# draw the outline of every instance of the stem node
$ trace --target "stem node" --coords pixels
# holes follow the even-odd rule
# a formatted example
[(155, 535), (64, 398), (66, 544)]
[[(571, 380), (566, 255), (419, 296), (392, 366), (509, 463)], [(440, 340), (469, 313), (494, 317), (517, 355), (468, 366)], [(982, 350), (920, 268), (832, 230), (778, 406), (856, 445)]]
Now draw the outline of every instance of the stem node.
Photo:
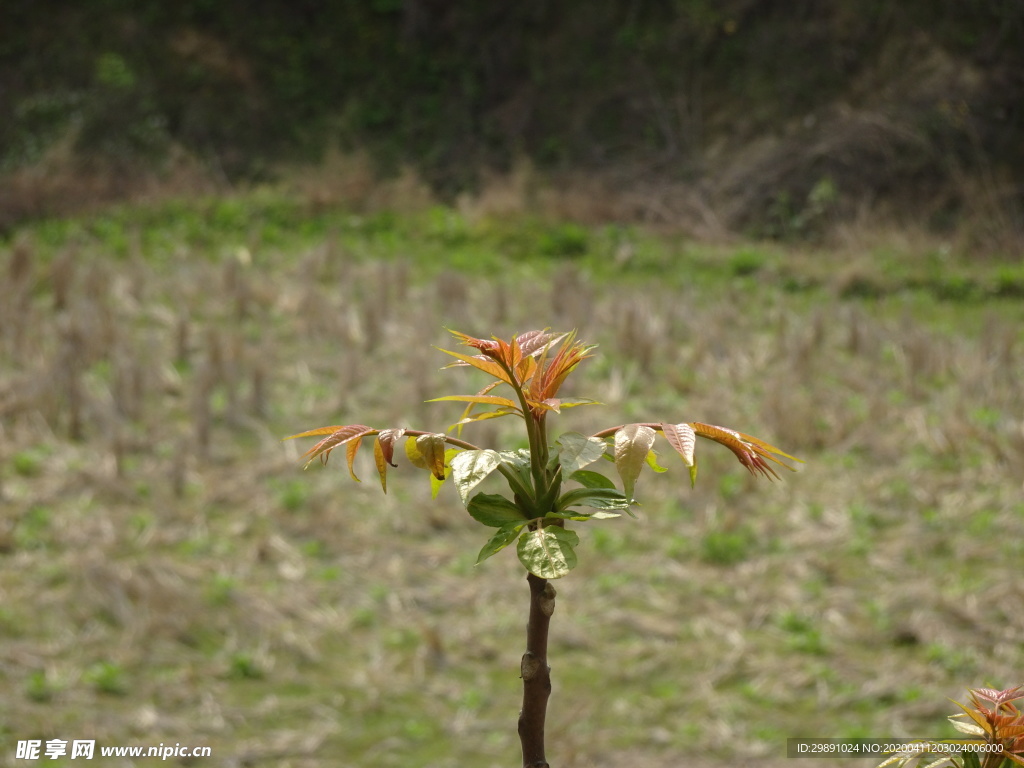
[(527, 651), (523, 656), (521, 662), (521, 677), (525, 683), (533, 679), (541, 668), (541, 663), (533, 653)]

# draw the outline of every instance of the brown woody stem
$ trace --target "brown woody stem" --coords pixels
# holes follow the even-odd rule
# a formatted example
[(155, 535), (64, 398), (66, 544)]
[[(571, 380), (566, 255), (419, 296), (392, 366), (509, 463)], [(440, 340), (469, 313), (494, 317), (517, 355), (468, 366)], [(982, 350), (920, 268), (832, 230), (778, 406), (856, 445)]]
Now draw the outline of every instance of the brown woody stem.
[(519, 716), (518, 729), (522, 748), (524, 768), (550, 768), (545, 756), (544, 735), (547, 704), (551, 692), (550, 669), (547, 663), (548, 630), (551, 616), (554, 610), (556, 593), (554, 587), (546, 580), (530, 573), (527, 577), (531, 595), (529, 618), (527, 628), (527, 646), (521, 662), (521, 676), (523, 680), (523, 706)]

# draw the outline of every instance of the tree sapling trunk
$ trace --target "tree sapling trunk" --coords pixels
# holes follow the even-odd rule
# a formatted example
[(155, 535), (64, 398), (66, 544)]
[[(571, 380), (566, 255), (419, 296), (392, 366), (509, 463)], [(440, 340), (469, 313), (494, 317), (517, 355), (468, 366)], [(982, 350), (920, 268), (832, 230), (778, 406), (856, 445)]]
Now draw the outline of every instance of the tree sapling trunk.
[(518, 731), (522, 747), (524, 768), (550, 768), (545, 756), (544, 734), (547, 704), (551, 691), (550, 668), (547, 661), (548, 629), (555, 605), (556, 591), (549, 581), (529, 573), (527, 577), (531, 595), (530, 608), (527, 629), (527, 646), (521, 662), (521, 674), (523, 681), (523, 705), (518, 722)]

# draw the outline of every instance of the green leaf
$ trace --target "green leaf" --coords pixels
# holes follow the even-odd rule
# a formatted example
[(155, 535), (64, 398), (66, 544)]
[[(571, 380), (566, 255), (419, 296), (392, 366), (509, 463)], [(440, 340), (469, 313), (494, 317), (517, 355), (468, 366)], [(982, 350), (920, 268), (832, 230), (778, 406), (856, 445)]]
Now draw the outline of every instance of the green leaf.
[(528, 399), (528, 405), (533, 409), (550, 410), (556, 413), (560, 413), (561, 409), (575, 407), (583, 405), (597, 405), (602, 404), (597, 401), (583, 398), (556, 398), (552, 397), (541, 401)]
[[(557, 398), (559, 408), (566, 408), (590, 405), (603, 405), (598, 401), (587, 398)], [(549, 402), (556, 399), (552, 398), (544, 402)]]
[(479, 493), (472, 498), (467, 505), (467, 509), (472, 517), (486, 526), (499, 528), (510, 524), (519, 524), (527, 519), (523, 513), (515, 504), (504, 497), (499, 495)]
[(556, 503), (555, 509), (560, 512), (573, 506), (586, 506), (601, 509), (626, 509), (629, 505), (629, 501), (622, 492), (616, 489), (600, 488), (577, 488), (569, 491), (562, 495)]
[(540, 578), (555, 579), (565, 576), (577, 565), (577, 556), (573, 548), (580, 542), (578, 536), (575, 532), (556, 525), (551, 525), (521, 534), (517, 547), (517, 552), (520, 560), (527, 570)]
[(546, 517), (580, 522), (598, 519), (611, 519), (621, 517), (619, 513), (600, 510), (595, 510), (591, 512), (579, 509), (574, 509), (561, 512), (549, 512)]
[(593, 518), (593, 513), (582, 510), (571, 510), (573, 511), (549, 512), (544, 516), (548, 518), (575, 521), (580, 522), (588, 521)]
[(461, 452), (451, 460), (452, 475), (464, 505), (468, 503), (469, 495), (473, 488), (498, 467), (501, 462), (501, 457), (496, 451), (486, 450), (466, 450)]
[(625, 495), (632, 500), (636, 481), (647, 459), (648, 453), (653, 445), (656, 433), (652, 428), (638, 424), (632, 424), (624, 426), (614, 434), (614, 460), (622, 481)]
[(498, 529), (494, 534), (486, 543), (478, 555), (476, 562), (477, 565), (489, 558), (506, 547), (517, 539), (526, 522), (514, 523), (507, 524)]
[(502, 463), (510, 467), (518, 470), (524, 472), (526, 476), (529, 476), (531, 461), (530, 453), (528, 449), (520, 449), (518, 450), (508, 450), (499, 452), (499, 456)]
[(564, 473), (568, 476), (599, 459), (605, 453), (607, 445), (603, 439), (590, 437), (574, 432), (569, 432), (560, 436), (557, 441), (560, 448), (558, 456)]
[(611, 479), (600, 473), (588, 470), (580, 470), (571, 474), (569, 479), (575, 481), (588, 488), (600, 488), (615, 489), (616, 487), (614, 483)]
[(505, 469), (503, 473), (511, 486), (514, 493), (525, 499), (533, 500), (531, 465), (531, 459), (529, 451), (525, 449), (513, 451), (499, 451), (500, 462)]

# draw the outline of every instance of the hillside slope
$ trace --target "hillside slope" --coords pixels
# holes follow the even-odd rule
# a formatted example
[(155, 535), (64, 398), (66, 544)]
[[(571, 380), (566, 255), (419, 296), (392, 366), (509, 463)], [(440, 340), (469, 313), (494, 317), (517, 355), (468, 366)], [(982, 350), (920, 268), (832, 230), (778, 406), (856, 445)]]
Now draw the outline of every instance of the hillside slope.
[(206, 175), (222, 183), (268, 177), (283, 164), (315, 160), (330, 146), (369, 151), (383, 170), (411, 165), (442, 195), (472, 189), (484, 169), (507, 169), (524, 158), (546, 173), (581, 173), (599, 177), (608, 189), (646, 190), (666, 202), (659, 206), (619, 207), (619, 215), (687, 223), (710, 220), (725, 230), (798, 237), (871, 209), (923, 218), (931, 228), (953, 228), (966, 217), (995, 217), (1019, 233), (1024, 161), (1024, 5), (1002, 2), (813, 3), (764, 0), (693, 0), (483, 4), (462, 0), (379, 0), (330, 4), (272, 2), (168, 3), (109, 0), (99, 5), (3, 4), (0, 29), (10, 30), (0, 45), (0, 226), (74, 204), (76, 184), (91, 178), (89, 198), (118, 197), (180, 167), (182, 157), (198, 159)]

